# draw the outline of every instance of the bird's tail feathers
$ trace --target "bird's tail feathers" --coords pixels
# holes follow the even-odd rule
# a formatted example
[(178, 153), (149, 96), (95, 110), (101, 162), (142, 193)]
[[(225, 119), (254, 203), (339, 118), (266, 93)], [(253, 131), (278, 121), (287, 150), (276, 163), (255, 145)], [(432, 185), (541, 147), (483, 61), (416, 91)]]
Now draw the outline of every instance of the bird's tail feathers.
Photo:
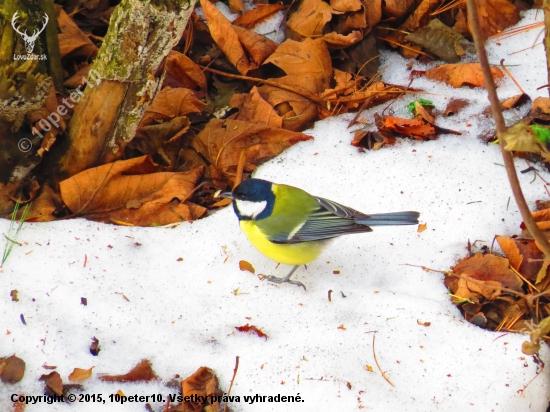
[(418, 224), (419, 213), (412, 211), (406, 211), (402, 212), (386, 213), (368, 215), (368, 219), (356, 219), (356, 223), (371, 226), (399, 225), (411, 225)]

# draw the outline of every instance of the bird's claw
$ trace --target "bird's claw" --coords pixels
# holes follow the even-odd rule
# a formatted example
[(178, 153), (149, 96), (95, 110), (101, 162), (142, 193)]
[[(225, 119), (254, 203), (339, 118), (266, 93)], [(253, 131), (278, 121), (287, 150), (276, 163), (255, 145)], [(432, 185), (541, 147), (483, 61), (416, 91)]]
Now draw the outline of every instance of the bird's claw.
[(300, 286), (304, 288), (305, 292), (307, 289), (305, 285), (301, 282), (293, 280), (288, 279), (288, 277), (278, 277), (271, 275), (260, 275), (265, 279), (270, 282), (280, 284), (285, 283), (289, 283), (296, 286)]

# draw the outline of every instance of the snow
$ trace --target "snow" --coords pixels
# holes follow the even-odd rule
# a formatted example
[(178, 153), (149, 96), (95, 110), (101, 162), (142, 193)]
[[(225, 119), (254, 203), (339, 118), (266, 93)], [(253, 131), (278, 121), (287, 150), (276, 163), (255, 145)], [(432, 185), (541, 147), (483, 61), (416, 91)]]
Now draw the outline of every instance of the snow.
[[(25, 223), (11, 256), (0, 271), (0, 356), (18, 355), (28, 365), (23, 380), (15, 385), (0, 384), (0, 411), (11, 410), (11, 394), (41, 395), (44, 387), (39, 375), (51, 373), (41, 365), (54, 365), (66, 384), (72, 368), (94, 368), (92, 378), (84, 382), (85, 394), (102, 394), (106, 405), (56, 403), (47, 410), (64, 411), (144, 411), (143, 403), (111, 404), (108, 396), (122, 390), (127, 395), (176, 394), (159, 382), (140, 384), (102, 383), (97, 373), (125, 374), (142, 359), (149, 359), (164, 383), (177, 374), (186, 377), (202, 365), (215, 369), (223, 391), (228, 391), (236, 356), (241, 358), (232, 393), (242, 400), (229, 405), (235, 411), (345, 411), (358, 410), (441, 411), (546, 411), (550, 372), (547, 367), (522, 393), (518, 392), (534, 378), (538, 367), (520, 349), (527, 335), (494, 333), (467, 323), (450, 300), (439, 273), (424, 271), (408, 264), (447, 270), (466, 254), (466, 240), (491, 247), (494, 234), (518, 234), (521, 218), (511, 194), (498, 146), (481, 143), (476, 136), (490, 129), (490, 122), (480, 114), (488, 102), (483, 90), (456, 90), (419, 78), (411, 86), (424, 88), (440, 110), (451, 97), (467, 97), (475, 104), (460, 116), (438, 121), (439, 125), (464, 132), (461, 136), (447, 135), (436, 141), (421, 143), (407, 140), (375, 152), (361, 152), (351, 146), (350, 114), (318, 122), (310, 132), (316, 140), (300, 143), (259, 168), (255, 176), (292, 185), (368, 213), (417, 210), (429, 229), (419, 234), (414, 226), (378, 227), (371, 233), (343, 237), (332, 242), (319, 259), (293, 276), (307, 285), (308, 291), (289, 284), (274, 285), (238, 268), (240, 259), (252, 263), (258, 272), (282, 276), (290, 269), (261, 256), (245, 239), (231, 208), (226, 208), (203, 220), (164, 228), (119, 227), (74, 219), (43, 224)], [(517, 79), (532, 97), (546, 93), (535, 88), (546, 83), (543, 46), (511, 55), (515, 51), (531, 46), (541, 28), (491, 45), (491, 63), (504, 58)], [(384, 81), (405, 85), (409, 82), (404, 58), (384, 53)], [(529, 205), (547, 197), (543, 182), (529, 174), (519, 175)], [(245, 403), (243, 395), (301, 395), (302, 403)], [(268, 339), (237, 332), (234, 328), (248, 323), (264, 330)], [(516, 94), (514, 83), (505, 78), (499, 92), (504, 96)], [(410, 95), (386, 111), (402, 116)], [(99, 339), (101, 351), (96, 358), (88, 350), (93, 335)], [(376, 331), (376, 358), (394, 387), (379, 372), (373, 354), (373, 332)], [(368, 122), (387, 105), (363, 113)], [(27, 406), (27, 412), (46, 410), (43, 403)], [(544, 344), (540, 356), (548, 365), (550, 352)], [(6, 233), (10, 222), (0, 220), (0, 233)], [(19, 303), (9, 298), (12, 289), (19, 290)], [(525, 160), (516, 160), (517, 171), (527, 168)], [(530, 11), (521, 25), (533, 20), (535, 12)], [(163, 410), (162, 403), (152, 403), (156, 410)], [(87, 297), (87, 306), (81, 305), (81, 297)]]

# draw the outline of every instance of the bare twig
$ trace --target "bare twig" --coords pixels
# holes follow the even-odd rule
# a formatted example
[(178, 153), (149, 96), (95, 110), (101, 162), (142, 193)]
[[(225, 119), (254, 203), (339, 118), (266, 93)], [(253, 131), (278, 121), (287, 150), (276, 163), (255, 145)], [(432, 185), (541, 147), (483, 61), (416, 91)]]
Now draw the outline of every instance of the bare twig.
[[(229, 389), (227, 393), (228, 397), (230, 395), (234, 381), (235, 380), (239, 364), (239, 356), (236, 356), (236, 359), (235, 366)], [(227, 412), (227, 403), (226, 403), (224, 408), (224, 412)]]
[(384, 378), (391, 386), (395, 386), (387, 376), (385, 372), (383, 371), (382, 370), (378, 362), (375, 350), (375, 343), (376, 331), (373, 335), (373, 353), (375, 362), (379, 370)]
[(198, 65), (202, 69), (225, 77), (255, 82), (256, 83), (261, 83), (278, 88), (292, 92), (308, 99), (316, 103), (322, 102), (322, 99), (320, 99), (316, 96), (306, 92), (298, 90), (294, 87), (288, 86), (275, 81), (272, 81), (264, 79), (228, 73), (207, 67)]
[(526, 227), (533, 237), (544, 254), (550, 258), (550, 246), (546, 238), (536, 224), (532, 216), (522, 191), (516, 172), (512, 154), (505, 150), (505, 139), (503, 136), (507, 129), (501, 109), (485, 48), (485, 42), (481, 30), (475, 0), (467, 0), (468, 16), (468, 20), (471, 26), (476, 49), (484, 78), (485, 85), (491, 105), (492, 113), (495, 123), (501, 151), (512, 190), (513, 194)]

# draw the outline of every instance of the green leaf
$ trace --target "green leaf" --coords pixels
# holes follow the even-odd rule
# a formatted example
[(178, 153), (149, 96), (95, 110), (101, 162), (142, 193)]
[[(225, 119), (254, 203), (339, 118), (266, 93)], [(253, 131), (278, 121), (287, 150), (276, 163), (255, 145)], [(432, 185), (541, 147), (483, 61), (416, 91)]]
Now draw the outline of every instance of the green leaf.
[(550, 143), (550, 129), (546, 127), (534, 124), (530, 126), (533, 131), (542, 143), (546, 145)]
[(409, 103), (407, 107), (408, 111), (411, 113), (416, 114), (416, 109), (415, 109), (417, 101), (420, 105), (424, 106), (428, 106), (435, 107), (435, 105), (431, 101), (421, 98), (419, 99), (418, 99)]

